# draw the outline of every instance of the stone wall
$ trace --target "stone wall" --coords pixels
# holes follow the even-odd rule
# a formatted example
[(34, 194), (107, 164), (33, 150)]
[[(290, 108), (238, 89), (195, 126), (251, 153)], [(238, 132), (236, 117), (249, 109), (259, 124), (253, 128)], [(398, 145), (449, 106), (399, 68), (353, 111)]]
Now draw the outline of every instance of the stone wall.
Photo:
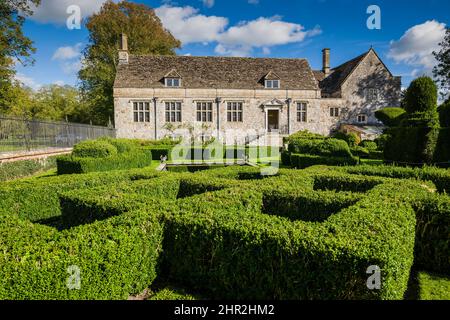
[[(381, 124), (375, 117), (375, 111), (387, 106), (398, 107), (400, 104), (401, 80), (397, 77), (393, 77), (374, 51), (372, 49), (367, 56), (353, 72), (342, 86), (341, 93), (342, 97), (345, 101), (345, 109), (343, 115), (343, 121), (352, 124), (358, 124), (357, 119), (358, 115), (363, 114), (367, 115), (368, 124)], [(367, 90), (370, 88), (378, 89), (378, 99), (375, 101), (368, 101), (367, 96)]]
[[(150, 139), (159, 139), (171, 133), (164, 129), (165, 123), (165, 102), (176, 101), (182, 102), (182, 123), (172, 123), (180, 128), (182, 124), (190, 124), (195, 126), (197, 130), (201, 131), (201, 123), (196, 122), (196, 102), (204, 101), (213, 102), (213, 122), (206, 123), (209, 128), (204, 134), (217, 137), (217, 116), (219, 112), (219, 133), (223, 139), (227, 132), (226, 140), (232, 140), (237, 137), (241, 139), (247, 135), (262, 134), (266, 132), (266, 118), (265, 107), (279, 109), (279, 123), (282, 134), (289, 134), (288, 127), (291, 133), (303, 130), (324, 134), (329, 134), (330, 128), (336, 125), (339, 120), (330, 117), (329, 109), (330, 105), (343, 105), (341, 99), (327, 99), (327, 103), (323, 103), (319, 91), (263, 90), (230, 90), (196, 89), (115, 89), (115, 123), (118, 137)], [(151, 119), (149, 123), (134, 123), (133, 118), (133, 105), (134, 101), (149, 101), (151, 106)], [(243, 122), (227, 122), (227, 106), (227, 102), (243, 102)], [(308, 106), (307, 113), (307, 122), (297, 122), (297, 106), (298, 102), (306, 102)], [(179, 128), (174, 134), (186, 135), (188, 130)], [(155, 137), (155, 101), (156, 97), (156, 124), (157, 132)], [(221, 98), (218, 104), (216, 98)]]

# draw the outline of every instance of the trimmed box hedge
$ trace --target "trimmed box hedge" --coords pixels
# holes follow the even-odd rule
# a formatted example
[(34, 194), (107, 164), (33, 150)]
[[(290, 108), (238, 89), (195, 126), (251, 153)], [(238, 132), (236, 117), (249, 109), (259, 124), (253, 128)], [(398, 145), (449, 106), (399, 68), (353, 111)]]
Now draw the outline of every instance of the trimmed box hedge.
[[(258, 168), (242, 167), (227, 167), (191, 174), (156, 173), (143, 169), (45, 178), (41, 180), (11, 182), (0, 188), (0, 258), (6, 263), (0, 264), (0, 299), (124, 299), (147, 288), (157, 275), (204, 292), (211, 298), (250, 299), (403, 299), (415, 253), (417, 262), (445, 266), (445, 259), (448, 255), (448, 196), (434, 193), (431, 183), (374, 177), (346, 173), (347, 168), (311, 168), (304, 171), (281, 169), (276, 177), (262, 177)], [(25, 220), (38, 218), (49, 203), (53, 213), (62, 209), (66, 229), (61, 231)], [(381, 267), (382, 290), (368, 290), (366, 269), (372, 265)], [(66, 280), (70, 275), (66, 269), (72, 265), (80, 266), (82, 274), (81, 290), (66, 290)], [(20, 202), (20, 209), (12, 206), (17, 198)], [(29, 189), (24, 198), (18, 192)]]
[(342, 157), (326, 156), (322, 156), (306, 154), (294, 154), (296, 153), (290, 155), (290, 162), (291, 166), (299, 169), (303, 169), (312, 166), (318, 165), (339, 166), (343, 166), (354, 165), (358, 164), (359, 160), (355, 157)]
[(152, 164), (152, 154), (148, 151), (142, 151), (140, 152), (135, 152), (119, 154), (117, 155), (104, 158), (79, 158), (72, 156), (65, 156), (57, 158), (57, 169), (58, 175), (69, 174), (77, 174), (93, 172), (101, 172), (115, 170), (121, 170), (137, 168), (143, 168)]
[[(256, 211), (242, 213), (240, 208), (251, 199), (255, 192), (238, 190), (234, 193), (242, 198), (234, 206), (230, 204), (229, 194), (224, 189), (216, 194), (215, 207), (223, 206), (229, 209), (210, 211), (206, 205), (201, 215), (189, 211), (191, 198), (184, 199), (186, 211), (168, 216), (165, 221), (166, 231), (165, 236), (164, 271), (171, 279), (182, 283), (194, 289), (205, 290), (214, 298), (229, 299), (401, 299), (406, 289), (413, 258), (415, 217), (413, 209), (404, 199), (392, 197), (393, 192), (398, 186), (385, 184), (376, 188), (354, 205), (341, 211), (320, 224), (301, 221), (294, 221)], [(378, 291), (368, 290), (365, 283), (367, 279), (366, 270), (371, 265), (381, 266), (383, 281), (382, 289)], [(214, 202), (209, 198), (208, 204)]]
[[(104, 300), (119, 299), (127, 299), (130, 294), (138, 294), (148, 287), (156, 277), (158, 260), (162, 246), (163, 228), (156, 216), (147, 207), (146, 211), (122, 215), (105, 220), (59, 232), (52, 228), (36, 224), (11, 216), (0, 215), (0, 232), (1, 236), (0, 247), (2, 263), (0, 265), (0, 300), (35, 300), (39, 299), (52, 300), (61, 300), (72, 299), (83, 300), (100, 299)], [(76, 275), (73, 271), (78, 269), (81, 281), (79, 289), (70, 290), (67, 285), (74, 282), (72, 277)]]
[(352, 167), (332, 168), (332, 170), (337, 170), (352, 174), (356, 174), (366, 176), (373, 176), (386, 177), (398, 179), (415, 179), (425, 181), (430, 181), (434, 183), (439, 192), (444, 193), (442, 192), (450, 193), (450, 170), (431, 167), (415, 168), (401, 167), (389, 165), (390, 166), (380, 166), (360, 165), (362, 166)]
[(3, 208), (8, 209), (9, 214), (18, 216), (21, 218), (30, 220), (34, 222), (60, 216), (61, 214), (59, 198), (59, 194), (65, 191), (76, 190), (98, 186), (115, 184), (120, 182), (152, 178), (158, 175), (157, 171), (146, 169), (134, 169), (127, 171), (115, 171), (100, 173), (93, 173), (82, 175), (68, 175), (49, 177), (41, 179), (26, 181), (15, 181), (4, 183), (0, 188), (0, 203)]

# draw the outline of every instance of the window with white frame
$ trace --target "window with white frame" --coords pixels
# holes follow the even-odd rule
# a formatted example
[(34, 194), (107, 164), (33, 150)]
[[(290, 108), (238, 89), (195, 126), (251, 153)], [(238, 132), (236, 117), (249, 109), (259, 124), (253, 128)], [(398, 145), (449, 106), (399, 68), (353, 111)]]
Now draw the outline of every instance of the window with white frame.
[(374, 88), (368, 88), (367, 91), (367, 100), (373, 102), (378, 100), (378, 89)]
[(212, 122), (213, 120), (213, 103), (211, 102), (197, 102), (197, 121), (200, 122)]
[(145, 122), (150, 122), (150, 102), (146, 102), (142, 101), (144, 102), (133, 102), (133, 104), (134, 122), (144, 123)]
[(230, 122), (243, 122), (243, 103), (241, 102), (228, 102), (227, 105), (227, 121)]
[(270, 89), (279, 89), (280, 87), (280, 80), (265, 80), (265, 88)]
[(165, 78), (165, 83), (166, 87), (180, 87), (181, 85), (181, 79), (179, 78)]
[(180, 102), (166, 102), (165, 105), (166, 109), (165, 112), (166, 118), (166, 122), (181, 122), (182, 120), (182, 103)]
[(367, 123), (367, 115), (361, 114), (362, 115), (358, 115), (357, 118), (357, 122), (363, 124)]
[(297, 105), (297, 121), (300, 122), (307, 122), (307, 109), (308, 107), (306, 102), (298, 102)]
[(330, 110), (330, 116), (336, 118), (340, 116), (340, 108), (338, 107), (331, 107)]

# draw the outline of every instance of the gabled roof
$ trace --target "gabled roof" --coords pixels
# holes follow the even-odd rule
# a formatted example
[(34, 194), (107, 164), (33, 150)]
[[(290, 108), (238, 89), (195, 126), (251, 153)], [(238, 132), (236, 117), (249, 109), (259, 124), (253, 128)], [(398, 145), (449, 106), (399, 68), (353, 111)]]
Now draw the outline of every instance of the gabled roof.
[(247, 58), (223, 57), (163, 56), (154, 56), (150, 55), (144, 56), (130, 55), (128, 64), (119, 64), (114, 86), (116, 88), (164, 88), (164, 77), (174, 69), (183, 79), (182, 88), (189, 88), (245, 89), (264, 89), (264, 81), (260, 81), (271, 71), (278, 76), (281, 83), (281, 89), (300, 90), (319, 90), (318, 84), (306, 59)]
[(280, 80), (280, 78), (277, 74), (272, 71), (271, 71), (263, 78), (266, 80)]
[(181, 77), (175, 69), (173, 69), (167, 73), (164, 77), (167, 78), (181, 78)]
[(341, 87), (345, 82), (361, 63), (370, 53), (374, 53), (374, 54), (393, 78), (393, 75), (372, 47), (370, 50), (363, 54), (351, 60), (346, 62), (339, 66), (335, 68), (331, 69), (330, 73), (327, 77), (323, 71), (314, 71), (315, 78), (318, 82), (323, 94), (331, 95), (339, 93)]
[(316, 79), (320, 81), (320, 87), (323, 93), (330, 94), (337, 93), (335, 92), (339, 91), (342, 85), (345, 81), (357, 67), (371, 51), (372, 49), (367, 52), (335, 68), (331, 69), (331, 74), (327, 77), (323, 74), (322, 80)]

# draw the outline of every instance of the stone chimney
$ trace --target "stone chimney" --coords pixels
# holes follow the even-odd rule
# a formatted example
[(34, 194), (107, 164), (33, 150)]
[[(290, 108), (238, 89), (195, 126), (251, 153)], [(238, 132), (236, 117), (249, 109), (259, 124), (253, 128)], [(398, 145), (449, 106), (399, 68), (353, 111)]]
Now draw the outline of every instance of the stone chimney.
[(126, 34), (122, 34), (120, 35), (119, 46), (119, 64), (128, 64), (129, 59), (128, 50), (128, 41), (127, 36)]
[(330, 49), (328, 48), (326, 48), (322, 50), (323, 56), (323, 68), (322, 70), (325, 74), (326, 75), (330, 74)]

